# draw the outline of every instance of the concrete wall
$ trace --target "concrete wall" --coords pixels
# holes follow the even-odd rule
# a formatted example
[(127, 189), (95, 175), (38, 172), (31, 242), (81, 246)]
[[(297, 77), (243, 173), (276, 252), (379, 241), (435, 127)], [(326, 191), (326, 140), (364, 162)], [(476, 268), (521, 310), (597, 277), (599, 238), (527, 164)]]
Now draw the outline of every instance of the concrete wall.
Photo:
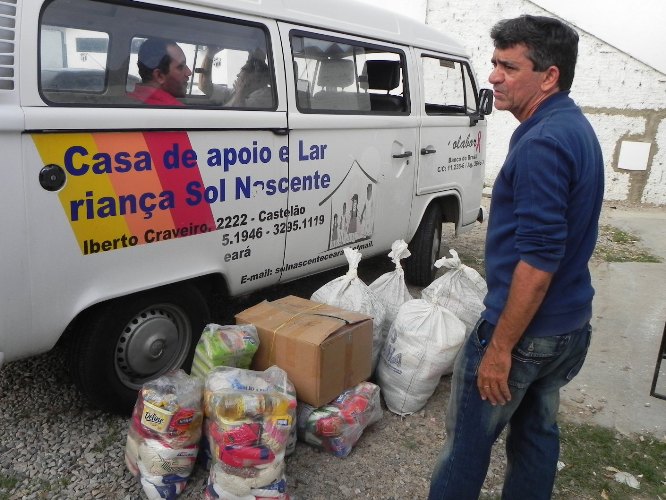
[[(656, 205), (666, 205), (666, 75), (648, 66), (574, 26), (580, 35), (579, 58), (571, 95), (582, 108), (598, 134), (604, 154), (606, 170), (606, 199)], [(490, 62), (493, 50), (488, 31), (497, 20), (524, 14), (553, 15), (528, 0), (472, 0), (462, 3), (456, 0), (426, 0), (426, 22), (431, 25), (458, 38), (469, 50), (482, 87), (489, 87), (487, 78), (492, 68)], [(510, 113), (495, 111), (489, 118), (489, 134), (486, 179), (487, 186), (491, 186), (507, 152), (509, 137), (518, 124)]]

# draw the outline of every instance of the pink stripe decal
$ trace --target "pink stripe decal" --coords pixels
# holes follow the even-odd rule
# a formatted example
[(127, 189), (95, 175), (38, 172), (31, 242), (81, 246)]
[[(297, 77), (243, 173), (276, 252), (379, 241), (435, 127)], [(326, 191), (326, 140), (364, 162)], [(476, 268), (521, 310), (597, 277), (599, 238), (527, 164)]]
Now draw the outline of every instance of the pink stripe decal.
[(196, 154), (192, 147), (186, 132), (145, 132), (144, 136), (163, 190), (173, 191), (176, 195), (177, 202), (175, 208), (170, 211), (176, 229), (187, 227), (191, 225), (207, 225), (210, 232), (215, 229), (214, 219), (210, 205), (204, 201), (194, 204), (187, 203), (188, 196), (186, 188), (194, 182), (198, 186), (204, 185), (199, 169)]

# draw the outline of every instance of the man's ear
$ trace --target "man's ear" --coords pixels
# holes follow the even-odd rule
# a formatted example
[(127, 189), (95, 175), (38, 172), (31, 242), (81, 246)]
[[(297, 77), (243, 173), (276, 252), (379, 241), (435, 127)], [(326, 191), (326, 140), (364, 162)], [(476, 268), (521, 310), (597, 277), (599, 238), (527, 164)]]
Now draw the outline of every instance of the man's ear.
[(152, 72), (152, 80), (156, 82), (161, 85), (165, 80), (165, 76), (163, 72), (158, 68), (154, 68)]
[(559, 89), (559, 84), (560, 72), (558, 67), (553, 65), (548, 68), (544, 73), (544, 76), (541, 84), (541, 88), (544, 92), (548, 92), (554, 89)]

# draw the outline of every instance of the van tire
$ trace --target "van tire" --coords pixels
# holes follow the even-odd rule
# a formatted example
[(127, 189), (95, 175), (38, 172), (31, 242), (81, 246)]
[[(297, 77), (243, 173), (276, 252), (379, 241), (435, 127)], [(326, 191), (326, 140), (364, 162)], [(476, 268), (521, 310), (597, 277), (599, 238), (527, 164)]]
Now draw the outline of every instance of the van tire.
[(410, 242), (408, 247), (411, 254), (405, 261), (405, 276), (407, 281), (416, 286), (426, 286), (430, 284), (434, 278), (436, 271), (434, 264), (439, 257), (442, 233), (442, 224), (443, 220), (441, 207), (438, 203), (433, 203), (428, 207), (414, 236)]
[(176, 368), (190, 369), (195, 347), (209, 317), (209, 310), (205, 300), (197, 288), (189, 284), (156, 289), (111, 300), (89, 309), (78, 322), (69, 352), (72, 377), (79, 389), (93, 406), (102, 410), (125, 415), (130, 413), (137, 399), (137, 393), (144, 383)]

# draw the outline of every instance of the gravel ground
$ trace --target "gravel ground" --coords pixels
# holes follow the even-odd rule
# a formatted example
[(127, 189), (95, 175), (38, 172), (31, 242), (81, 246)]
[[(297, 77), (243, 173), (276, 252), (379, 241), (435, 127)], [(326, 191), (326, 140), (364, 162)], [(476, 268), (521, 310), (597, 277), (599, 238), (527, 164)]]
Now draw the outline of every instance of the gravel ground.
[[(137, 482), (126, 469), (123, 456), (129, 419), (90, 409), (74, 387), (67, 370), (63, 348), (57, 347), (49, 353), (26, 360), (6, 364), (0, 371), (0, 499), (73, 498), (134, 499), (145, 498)], [(388, 499), (425, 498), (433, 465), (445, 438), (443, 420), (450, 387), (450, 377), (445, 376), (423, 410), (404, 419), (384, 409), (383, 419), (366, 431), (349, 457), (341, 459), (299, 443), (293, 455), (286, 459), (290, 494), (299, 499), (364, 498)], [(455, 239), (450, 234), (444, 236), (459, 253), (471, 259), (481, 259), (486, 225), (477, 225), (473, 230)], [(484, 497), (496, 496), (501, 486), (504, 466), (503, 447), (496, 445), (484, 490)], [(391, 263), (387, 258), (378, 263), (371, 260), (361, 262), (358, 275), (367, 282), (390, 269)], [(181, 498), (201, 498), (208, 473), (202, 467), (197, 469)], [(306, 296), (307, 291), (316, 289), (321, 283), (311, 279), (273, 291), (277, 295), (293, 294)], [(318, 279), (323, 282), (341, 274), (339, 270)], [(252, 303), (260, 301), (264, 296), (245, 299)]]
[[(129, 419), (90, 410), (74, 388), (67, 372), (62, 349), (57, 349), (49, 354), (10, 364), (3, 368), (0, 385), (0, 499), (74, 498), (131, 499), (145, 498), (137, 482), (126, 469), (123, 456)], [(450, 379), (445, 376), (424, 410), (404, 419), (385, 410), (382, 420), (368, 428), (348, 458), (338, 458), (301, 443), (287, 460), (287, 472), (290, 494), (299, 499), (363, 498), (388, 499), (426, 498), (429, 475), (444, 438), (443, 420)], [(199, 466), (181, 498), (201, 498), (208, 472)], [(501, 482), (502, 458), (494, 457), (487, 481), (488, 490), (496, 489)]]

